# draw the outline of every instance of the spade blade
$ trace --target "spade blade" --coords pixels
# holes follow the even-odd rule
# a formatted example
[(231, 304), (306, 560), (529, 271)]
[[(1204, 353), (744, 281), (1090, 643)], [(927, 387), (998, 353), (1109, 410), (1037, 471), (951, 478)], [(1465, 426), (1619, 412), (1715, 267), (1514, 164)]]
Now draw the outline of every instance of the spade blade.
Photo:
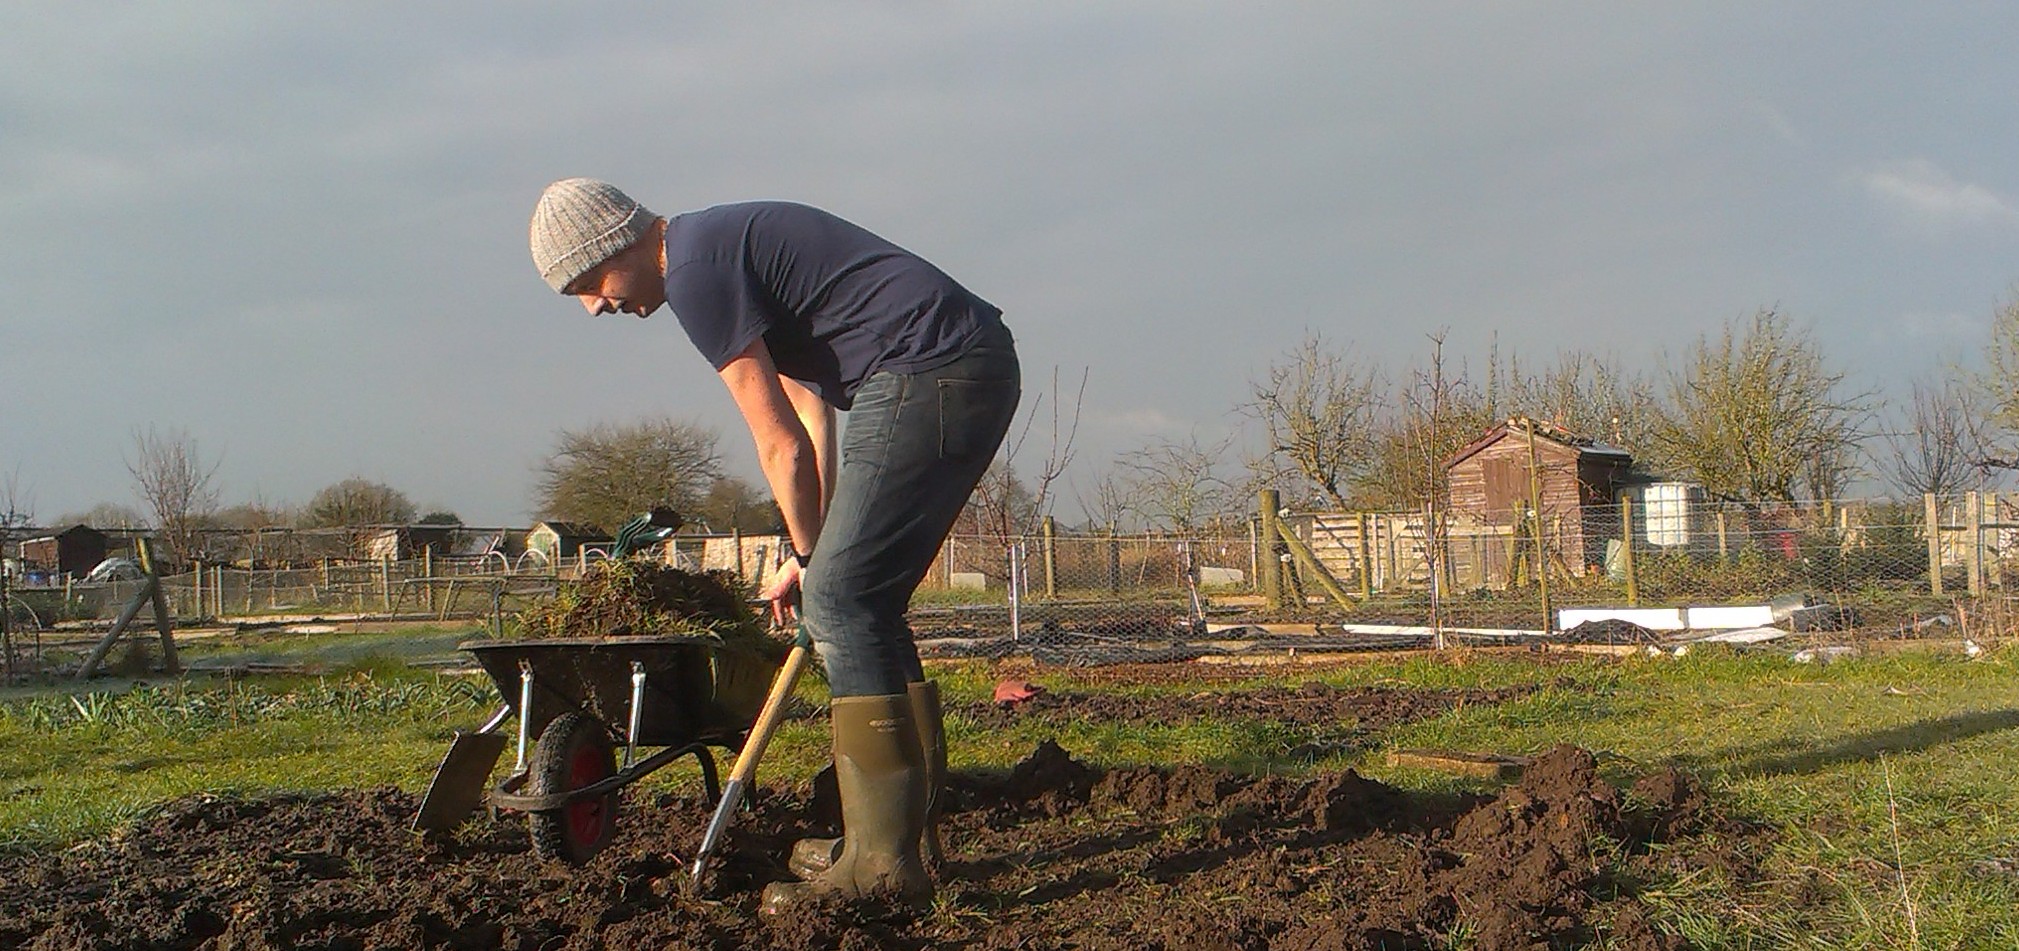
[(444, 832), (459, 824), (481, 805), (489, 777), (507, 744), (507, 737), (500, 733), (474, 732), (458, 730), (427, 791), (412, 825), (415, 831)]

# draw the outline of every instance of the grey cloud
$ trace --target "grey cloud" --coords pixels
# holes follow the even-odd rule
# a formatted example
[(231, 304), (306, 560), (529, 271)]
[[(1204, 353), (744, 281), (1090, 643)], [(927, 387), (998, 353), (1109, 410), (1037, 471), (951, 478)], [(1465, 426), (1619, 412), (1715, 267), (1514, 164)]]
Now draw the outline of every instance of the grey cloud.
[[(1313, 5), (504, 3), (281, 5), (214, 0), (169, 5), (84, 3), (0, 12), (0, 286), (8, 287), (0, 375), (34, 404), (0, 427), (0, 460), (19, 459), (46, 507), (79, 508), (127, 494), (117, 454), (131, 425), (157, 420), (229, 447), (227, 493), (300, 501), (325, 483), (362, 470), (480, 521), (524, 518), (530, 467), (559, 427), (653, 411), (696, 416), (721, 429), (732, 459), (746, 450), (732, 409), (670, 321), (590, 322), (538, 283), (525, 259), (524, 217), (540, 185), (567, 174), (609, 177), (661, 210), (777, 196), (824, 204), (917, 249), (1008, 309), (1033, 373), (1090, 366), (1083, 465), (1097, 466), (1136, 438), (1225, 428), (1250, 375), (1313, 327), (1396, 369), (1421, 356), (1440, 327), (1452, 360), (1478, 359), (1492, 334), (1536, 359), (1569, 346), (1646, 361), (1731, 317), (1774, 302), (1844, 333), (1845, 360), (1884, 373), (1896, 348), (1878, 342), (1900, 313), (1970, 313), (2011, 282), (2010, 176), (1985, 171), (2013, 150), (2011, 104), (1944, 103), (1926, 84), (2013, 83), (2007, 56), (1947, 42), (2011, 29), (1933, 10), (1905, 19), (1818, 3), (1652, 8), (1580, 4), (1354, 3)], [(1977, 218), (1972, 242), (1905, 252), (1873, 205), (1953, 223)], [(1873, 155), (1917, 155), (1972, 182), (1859, 163)]]

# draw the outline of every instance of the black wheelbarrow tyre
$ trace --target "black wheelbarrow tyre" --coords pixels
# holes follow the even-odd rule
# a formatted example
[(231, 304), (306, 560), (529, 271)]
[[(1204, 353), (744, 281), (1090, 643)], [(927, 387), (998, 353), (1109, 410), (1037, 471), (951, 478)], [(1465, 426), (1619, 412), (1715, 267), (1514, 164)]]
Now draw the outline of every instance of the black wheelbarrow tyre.
[[(539, 736), (529, 766), (528, 792), (532, 795), (548, 795), (582, 788), (616, 773), (613, 742), (604, 724), (580, 712), (570, 712), (553, 719)], [(615, 830), (619, 794), (615, 792), (578, 801), (556, 809), (528, 813), (532, 844), (538, 855), (572, 864), (584, 864), (609, 844)]]

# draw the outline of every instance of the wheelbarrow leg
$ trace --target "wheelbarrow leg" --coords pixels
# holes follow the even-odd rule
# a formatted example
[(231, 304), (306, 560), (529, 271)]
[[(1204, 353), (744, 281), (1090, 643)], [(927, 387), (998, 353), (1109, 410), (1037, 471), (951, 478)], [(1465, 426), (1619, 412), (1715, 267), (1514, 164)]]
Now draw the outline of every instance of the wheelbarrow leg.
[(533, 675), (530, 665), (527, 661), (521, 660), (519, 666), (521, 677), (520, 720), (517, 739), (517, 759), (514, 774), (524, 773), (526, 769), (531, 721), (531, 706), (533, 694)]
[(718, 803), (722, 794), (717, 767), (712, 751), (702, 745), (693, 752), (700, 769), (704, 788), (705, 801), (711, 804)]
[(646, 676), (642, 663), (634, 660), (631, 664), (631, 679), (632, 687), (628, 725), (622, 767), (628, 769), (634, 762), (638, 736), (641, 727), (643, 695)]

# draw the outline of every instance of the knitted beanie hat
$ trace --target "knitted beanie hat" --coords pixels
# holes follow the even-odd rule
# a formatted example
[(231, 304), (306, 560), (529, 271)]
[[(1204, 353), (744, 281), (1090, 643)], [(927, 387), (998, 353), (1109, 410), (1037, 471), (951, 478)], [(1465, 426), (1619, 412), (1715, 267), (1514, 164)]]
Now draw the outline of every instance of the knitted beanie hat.
[(529, 224), (531, 256), (543, 279), (559, 293), (572, 282), (640, 239), (658, 217), (611, 184), (588, 178), (572, 178), (555, 182), (542, 191)]

